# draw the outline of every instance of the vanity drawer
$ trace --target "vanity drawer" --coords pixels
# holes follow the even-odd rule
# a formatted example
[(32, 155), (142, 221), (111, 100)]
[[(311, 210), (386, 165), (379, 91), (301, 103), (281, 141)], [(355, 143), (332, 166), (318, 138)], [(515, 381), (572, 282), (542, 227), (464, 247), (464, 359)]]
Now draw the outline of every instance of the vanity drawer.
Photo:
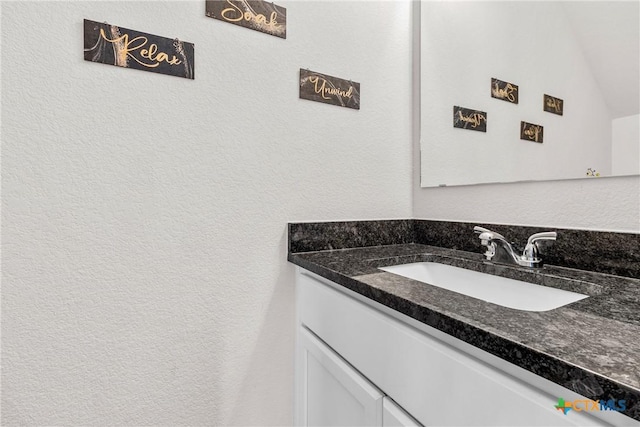
[(311, 273), (301, 270), (297, 277), (298, 321), (311, 330), (374, 384), (424, 425), (558, 425), (608, 425), (602, 421), (584, 412), (575, 412), (565, 415), (554, 407), (559, 397), (532, 386), (462, 351), (368, 305), (339, 290), (339, 286)]

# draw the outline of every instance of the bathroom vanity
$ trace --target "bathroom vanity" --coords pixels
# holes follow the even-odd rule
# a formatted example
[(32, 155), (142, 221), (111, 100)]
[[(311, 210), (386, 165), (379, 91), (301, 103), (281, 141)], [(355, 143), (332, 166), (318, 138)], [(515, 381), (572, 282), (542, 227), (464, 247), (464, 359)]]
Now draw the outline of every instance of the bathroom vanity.
[[(289, 260), (296, 265), (297, 320), (296, 379), (296, 425), (640, 425), (640, 279), (550, 265), (535, 271), (489, 264), (477, 253), (416, 243), (416, 224), (402, 225), (408, 233), (380, 229), (386, 237), (377, 243), (362, 236), (363, 229), (352, 223), (344, 227), (361, 242), (352, 246), (339, 237), (330, 242), (332, 231), (319, 225), (299, 228), (290, 223)], [(527, 311), (505, 307), (385, 271), (380, 268), (418, 262), (437, 262), (554, 287), (570, 287), (588, 297), (547, 311)], [(309, 244), (314, 232), (322, 233), (320, 246)], [(563, 410), (570, 403), (573, 408)]]

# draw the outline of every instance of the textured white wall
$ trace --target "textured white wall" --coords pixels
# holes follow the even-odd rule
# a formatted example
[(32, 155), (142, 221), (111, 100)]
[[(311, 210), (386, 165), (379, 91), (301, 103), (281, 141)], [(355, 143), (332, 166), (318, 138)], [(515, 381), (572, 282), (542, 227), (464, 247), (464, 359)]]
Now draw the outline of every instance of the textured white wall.
[(596, 178), (525, 183), (495, 184), (438, 188), (419, 188), (418, 184), (414, 184), (414, 218), (469, 222), (522, 225), (629, 232), (640, 233), (640, 177), (636, 176), (622, 177)]
[[(293, 346), (293, 267), (286, 260), (286, 221), (411, 217), (411, 19), (409, 2), (277, 2), (287, 8), (288, 38), (284, 40), (204, 17), (204, 0), (175, 2), (2, 2), (2, 425), (169, 425), (288, 424), (292, 422)], [(82, 25), (85, 18), (195, 43), (196, 81), (86, 62), (82, 58)], [(298, 99), (298, 74), (301, 67), (361, 82), (362, 109), (357, 111)]]

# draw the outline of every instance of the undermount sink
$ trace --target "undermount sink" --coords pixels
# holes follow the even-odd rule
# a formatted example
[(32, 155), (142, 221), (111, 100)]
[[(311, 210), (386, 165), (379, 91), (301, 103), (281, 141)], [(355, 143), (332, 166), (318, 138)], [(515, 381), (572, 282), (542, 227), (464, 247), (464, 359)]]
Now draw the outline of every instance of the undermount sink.
[(587, 298), (587, 295), (561, 289), (538, 285), (518, 280), (493, 275), (435, 262), (419, 262), (385, 267), (379, 269), (401, 276), (506, 307), (519, 310), (534, 311), (548, 311)]

